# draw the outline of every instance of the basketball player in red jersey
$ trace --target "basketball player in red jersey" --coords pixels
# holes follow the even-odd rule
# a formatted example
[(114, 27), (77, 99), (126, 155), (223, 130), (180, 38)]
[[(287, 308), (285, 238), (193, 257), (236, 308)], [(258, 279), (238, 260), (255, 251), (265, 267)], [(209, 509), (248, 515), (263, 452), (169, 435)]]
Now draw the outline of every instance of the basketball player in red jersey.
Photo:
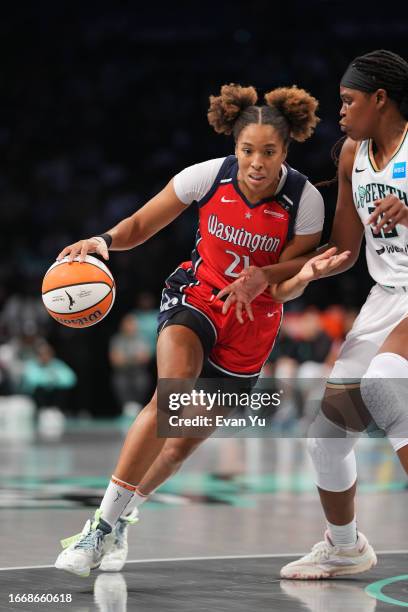
[[(191, 261), (182, 263), (167, 279), (160, 308), (157, 350), (158, 378), (197, 380), (198, 376), (209, 378), (224, 377), (253, 386), (272, 348), (280, 327), (283, 302), (297, 296), (310, 281), (341, 264), (348, 254), (335, 255), (335, 248), (308, 262), (296, 276), (265, 291), (253, 302), (250, 312), (256, 315), (254, 322), (241, 313), (243, 324), (237, 323), (234, 311), (225, 317), (222, 313), (223, 302), (217, 298), (219, 290), (236, 278), (246, 265), (262, 266), (288, 261), (315, 248), (319, 243), (324, 217), (322, 197), (305, 177), (285, 163), (289, 143), (292, 139), (302, 142), (311, 135), (318, 120), (315, 114), (318, 102), (306, 92), (295, 87), (277, 89), (265, 95), (266, 105), (256, 106), (257, 96), (255, 88), (227, 85), (222, 87), (220, 96), (210, 98), (209, 121), (217, 133), (234, 134), (236, 155), (209, 161), (187, 168), (175, 176), (165, 188), (142, 208), (105, 234), (77, 242), (63, 249), (58, 258), (66, 256), (71, 260), (78, 255), (83, 259), (87, 253), (97, 253), (107, 259), (109, 250), (126, 250), (141, 244), (171, 222), (195, 200), (199, 208), (199, 227)], [(128, 523), (136, 518), (138, 506), (162, 483), (178, 469), (186, 457), (202, 442), (202, 438), (157, 438), (157, 392), (130, 428), (113, 476), (94, 521), (88, 521), (79, 539), (70, 543), (57, 559), (56, 567), (85, 577), (94, 567), (119, 571), (125, 562), (127, 553), (126, 532)]]

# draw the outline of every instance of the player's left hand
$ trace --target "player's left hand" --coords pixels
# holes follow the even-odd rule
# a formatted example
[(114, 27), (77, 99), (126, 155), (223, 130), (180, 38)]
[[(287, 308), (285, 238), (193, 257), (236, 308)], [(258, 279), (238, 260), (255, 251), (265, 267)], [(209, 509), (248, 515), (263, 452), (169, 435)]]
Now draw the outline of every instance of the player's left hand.
[(222, 311), (225, 315), (231, 306), (235, 303), (236, 316), (239, 322), (243, 325), (244, 321), (242, 314), (244, 308), (250, 320), (253, 321), (254, 317), (251, 305), (251, 302), (267, 288), (268, 284), (265, 273), (262, 268), (251, 266), (242, 271), (236, 280), (222, 289), (217, 296), (218, 299), (228, 296), (223, 305)]
[(318, 279), (328, 274), (340, 266), (343, 262), (347, 260), (350, 255), (351, 251), (345, 251), (337, 255), (337, 247), (331, 247), (323, 253), (311, 259), (302, 267), (297, 276), (300, 282), (307, 283)]
[(408, 227), (408, 208), (403, 201), (402, 201), (393, 194), (391, 194), (374, 202), (376, 209), (368, 218), (366, 222), (367, 225), (373, 225), (373, 230), (376, 235), (383, 229), (387, 232), (391, 231), (398, 223)]

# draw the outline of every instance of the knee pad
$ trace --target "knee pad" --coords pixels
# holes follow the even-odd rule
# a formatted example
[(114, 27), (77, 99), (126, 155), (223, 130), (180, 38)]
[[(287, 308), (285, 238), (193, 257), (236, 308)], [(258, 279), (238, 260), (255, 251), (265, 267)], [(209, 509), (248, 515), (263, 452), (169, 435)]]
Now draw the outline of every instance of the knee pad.
[(316, 483), (318, 487), (326, 491), (339, 492), (347, 490), (355, 483), (357, 476), (354, 447), (359, 437), (358, 433), (351, 434), (328, 420), (320, 410), (308, 433), (309, 437), (307, 444), (308, 451), (316, 471)]
[(380, 429), (384, 430), (395, 450), (399, 449), (407, 443), (408, 435), (408, 361), (400, 355), (392, 353), (380, 353), (373, 358), (367, 371), (361, 381), (361, 394), (364, 402), (372, 417)]

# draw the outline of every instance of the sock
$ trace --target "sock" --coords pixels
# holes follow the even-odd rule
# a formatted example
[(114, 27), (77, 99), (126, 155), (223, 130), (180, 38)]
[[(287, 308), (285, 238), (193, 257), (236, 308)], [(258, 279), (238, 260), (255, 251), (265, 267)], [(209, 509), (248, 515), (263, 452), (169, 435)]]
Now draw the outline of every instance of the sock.
[(143, 503), (145, 502), (148, 497), (147, 495), (144, 495), (139, 492), (137, 488), (136, 488), (135, 492), (132, 498), (126, 507), (123, 512), (123, 516), (128, 516), (138, 507)]
[(330, 538), (334, 545), (343, 548), (348, 548), (354, 547), (357, 541), (358, 536), (356, 520), (356, 516), (349, 524), (339, 526), (332, 524), (327, 521), (327, 525), (329, 532)]
[(136, 490), (135, 486), (120, 480), (113, 476), (107, 488), (100, 507), (102, 514), (102, 518), (113, 527), (116, 523), (118, 519), (125, 510), (131, 500), (134, 496)]

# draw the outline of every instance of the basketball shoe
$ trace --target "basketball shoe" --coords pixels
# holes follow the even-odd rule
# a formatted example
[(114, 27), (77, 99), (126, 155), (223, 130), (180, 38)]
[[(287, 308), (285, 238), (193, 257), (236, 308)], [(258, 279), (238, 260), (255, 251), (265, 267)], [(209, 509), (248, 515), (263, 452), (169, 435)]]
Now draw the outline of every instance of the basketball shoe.
[(372, 547), (362, 533), (358, 533), (358, 538), (356, 544), (352, 547), (342, 548), (334, 545), (330, 539), (328, 531), (326, 531), (324, 540), (314, 545), (311, 552), (301, 558), (286, 565), (281, 569), (280, 574), (281, 578), (303, 580), (313, 580), (331, 578), (355, 574), (367, 571), (376, 565), (377, 561), (376, 555)]
[(88, 577), (91, 569), (95, 569), (99, 567), (105, 553), (113, 544), (113, 536), (111, 526), (101, 518), (101, 512), (98, 508), (92, 521), (88, 519), (81, 533), (61, 541), (64, 550), (59, 555), (55, 563), (56, 569), (62, 569), (82, 577)]
[(126, 561), (128, 553), (128, 544), (127, 540), (128, 536), (128, 528), (129, 526), (138, 522), (138, 510), (136, 507), (129, 515), (119, 518), (112, 532), (114, 539), (111, 546), (104, 556), (100, 565), (100, 569), (104, 571), (117, 572), (121, 571)]

